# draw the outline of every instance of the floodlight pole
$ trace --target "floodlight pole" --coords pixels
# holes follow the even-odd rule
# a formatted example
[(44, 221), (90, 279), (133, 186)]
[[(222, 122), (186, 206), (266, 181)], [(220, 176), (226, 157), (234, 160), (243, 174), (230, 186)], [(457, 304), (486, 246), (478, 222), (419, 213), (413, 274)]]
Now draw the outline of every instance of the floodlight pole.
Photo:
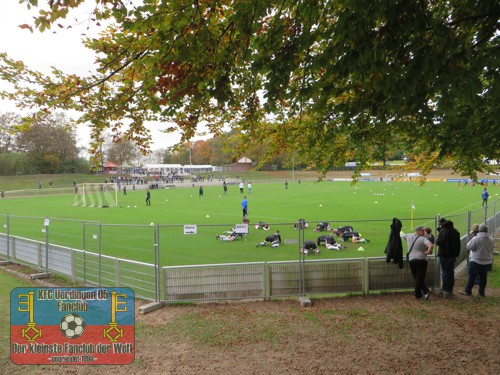
[(193, 182), (192, 171), (192, 147), (190, 143), (189, 153), (190, 169), (190, 178), (191, 182)]

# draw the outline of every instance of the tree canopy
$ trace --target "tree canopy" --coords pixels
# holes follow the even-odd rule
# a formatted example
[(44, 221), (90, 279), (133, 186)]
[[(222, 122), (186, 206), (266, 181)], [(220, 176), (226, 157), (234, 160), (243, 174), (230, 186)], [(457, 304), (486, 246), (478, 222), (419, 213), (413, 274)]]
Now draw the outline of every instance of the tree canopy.
[(20, 116), (10, 113), (0, 114), (0, 138), (1, 142), (0, 157), (0, 175), (16, 174), (57, 173), (64, 173), (88, 170), (89, 166), (79, 156), (80, 150), (77, 145), (76, 136), (70, 123), (63, 114), (59, 113), (43, 116), (43, 118), (32, 118), (30, 126), (25, 126)]
[[(150, 138), (144, 123), (153, 119), (172, 126), (165, 131), (181, 131), (185, 142), (193, 137), (199, 124), (205, 124), (209, 132), (218, 134), (228, 125), (243, 138), (242, 144), (263, 143), (267, 154), (296, 154), (324, 171), (353, 159), (359, 162), (358, 170), (396, 145), (405, 144), (407, 155), (424, 174), (436, 163), (448, 161), (457, 172), (474, 177), (485, 169), (483, 159), (500, 159), (499, 19), (500, 2), (484, 0), (372, 0), (280, 0), (172, 0), (146, 0), (140, 1), (98, 0), (91, 21), (109, 24), (98, 38), (85, 38), (84, 44), (96, 53), (97, 74), (84, 77), (55, 69), (49, 78), (1, 54), (1, 78), (14, 84), (15, 90), (2, 96), (17, 101), (21, 107), (49, 111), (53, 109), (74, 109), (83, 114), (79, 121), (91, 123), (96, 151), (105, 129), (117, 130), (127, 123), (126, 138), (148, 148)], [(25, 28), (43, 31), (61, 22), (83, 0), (49, 0), (32, 25), (20, 25)], [(23, 0), (30, 7), (38, 7), (38, 0)]]

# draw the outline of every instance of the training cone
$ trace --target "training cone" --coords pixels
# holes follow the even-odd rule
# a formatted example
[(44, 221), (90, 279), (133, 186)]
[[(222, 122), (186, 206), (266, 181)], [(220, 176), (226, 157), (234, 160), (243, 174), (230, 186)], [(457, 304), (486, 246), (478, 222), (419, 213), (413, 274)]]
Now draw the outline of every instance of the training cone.
[(359, 251), (364, 251), (366, 250), (362, 247), (360, 247), (356, 250)]

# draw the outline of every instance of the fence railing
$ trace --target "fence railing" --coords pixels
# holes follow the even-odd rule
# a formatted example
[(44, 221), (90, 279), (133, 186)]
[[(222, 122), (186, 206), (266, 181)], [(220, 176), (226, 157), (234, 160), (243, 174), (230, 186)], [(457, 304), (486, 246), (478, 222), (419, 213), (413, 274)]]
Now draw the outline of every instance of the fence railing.
[[(76, 283), (93, 286), (108, 287), (129, 287), (134, 289), (137, 297), (147, 300), (172, 302), (247, 299), (267, 299), (305, 295), (365, 293), (395, 290), (409, 290), (413, 288), (414, 282), (407, 265), (402, 269), (391, 263), (387, 263), (385, 257), (350, 258), (340, 259), (315, 259), (283, 261), (239, 262), (220, 264), (160, 266), (160, 226), (124, 226), (130, 236), (124, 236), (124, 243), (130, 242), (131, 237), (139, 235), (144, 247), (125, 246), (124, 253), (133, 256), (139, 252), (149, 261), (139, 261), (103, 254), (103, 248), (108, 241), (102, 237), (117, 230), (123, 230), (123, 226), (83, 223), (82, 241), (86, 250), (50, 243), (47, 238), (32, 239), (12, 234), (7, 225), (0, 234), (0, 256), (8, 261), (24, 264), (46, 272), (52, 272), (69, 277)], [(461, 250), (457, 264), (467, 257), (466, 246), (470, 225), (477, 220), (478, 212), (468, 212), (465, 216), (469, 224), (467, 230), (463, 232)], [(440, 286), (439, 265), (432, 255), (426, 281), (431, 287)], [(500, 214), (493, 205), (493, 215), (485, 219), (491, 233), (495, 233)], [(11, 222), (11, 217), (6, 217), (6, 223)]]

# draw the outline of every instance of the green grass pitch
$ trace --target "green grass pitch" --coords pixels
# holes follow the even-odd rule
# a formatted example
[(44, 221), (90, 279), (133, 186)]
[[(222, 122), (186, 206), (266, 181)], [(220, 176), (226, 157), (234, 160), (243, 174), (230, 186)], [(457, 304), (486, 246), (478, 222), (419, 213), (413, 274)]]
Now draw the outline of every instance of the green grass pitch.
[[(151, 190), (151, 207), (145, 204), (145, 190), (132, 191), (129, 187), (127, 197), (119, 192), (118, 207), (107, 208), (73, 207), (73, 196), (46, 196), (0, 200), (0, 212), (6, 220), (8, 213), (10, 234), (45, 241), (44, 217), (50, 218), (48, 237), (51, 243), (97, 252), (107, 255), (153, 263), (155, 242), (160, 246), (160, 264), (165, 265), (182, 265), (285, 260), (294, 260), (298, 258), (297, 244), (282, 244), (278, 249), (268, 246), (256, 248), (256, 244), (276, 229), (281, 230), (282, 239), (298, 239), (292, 224), (299, 218), (307, 219), (309, 226), (305, 233), (305, 239), (316, 240), (319, 234), (313, 231), (318, 222), (327, 221), (334, 227), (349, 224), (371, 242), (366, 244), (347, 243), (347, 248), (340, 251), (330, 251), (322, 247), (320, 255), (311, 259), (383, 256), (393, 217), (403, 220), (403, 231), (410, 232), (412, 226), (423, 225), (435, 228), (434, 220), (437, 214), (451, 219), (462, 234), (467, 230), (467, 211), (474, 211), (473, 222), (479, 222), (485, 217), (481, 207), (481, 186), (472, 187), (442, 182), (428, 182), (422, 186), (415, 182), (359, 182), (353, 186), (348, 182), (289, 182), (288, 189), (281, 183), (253, 183), (252, 193), (240, 194), (238, 186), (230, 185), (226, 196), (221, 186), (204, 186), (204, 198), (198, 198), (198, 187)], [(230, 229), (242, 219), (241, 201), (244, 194), (249, 199), (250, 232), (245, 240), (218, 242), (214, 237)], [(183, 235), (183, 224), (198, 224), (197, 235)], [(271, 224), (271, 231), (255, 230), (253, 225), (260, 221)], [(498, 198), (497, 187), (490, 187), (490, 202)], [(160, 225), (160, 237), (155, 239), (152, 223)], [(83, 230), (83, 223), (66, 219), (89, 221)], [(413, 220), (411, 220), (412, 201), (415, 207)], [(108, 225), (98, 226), (91, 221), (97, 221)]]

